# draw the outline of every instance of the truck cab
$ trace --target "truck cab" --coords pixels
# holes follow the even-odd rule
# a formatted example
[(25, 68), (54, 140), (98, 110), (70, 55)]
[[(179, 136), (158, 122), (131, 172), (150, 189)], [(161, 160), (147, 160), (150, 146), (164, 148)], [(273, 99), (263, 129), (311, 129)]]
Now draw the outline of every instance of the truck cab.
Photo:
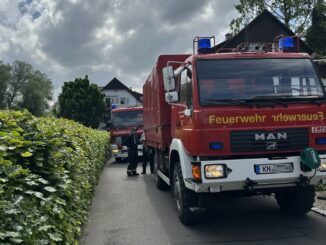
[[(314, 200), (314, 187), (326, 179), (326, 112), (325, 91), (311, 58), (308, 54), (294, 52), (294, 46), (289, 46), (286, 42), (295, 43), (281, 36), (274, 44), (244, 44), (232, 50), (216, 51), (207, 46), (207, 38), (197, 39), (199, 50), (182, 61), (176, 56), (176, 61), (171, 54), (168, 61), (157, 62), (156, 69), (162, 69), (161, 74), (163, 82), (165, 104), (157, 107), (170, 112), (170, 124), (169, 131), (165, 131), (169, 139), (162, 143), (161, 148), (149, 141), (149, 146), (156, 148), (156, 182), (159, 189), (170, 187), (177, 203), (178, 215), (182, 223), (191, 224), (199, 212), (205, 209), (202, 198), (208, 195), (234, 194), (239, 195), (274, 195), (282, 211), (300, 214), (307, 213), (312, 207)], [(146, 101), (146, 92), (150, 82), (155, 83), (154, 75), (144, 86), (145, 133), (156, 135), (151, 129), (154, 125), (146, 118), (151, 116), (146, 107), (153, 102)], [(205, 47), (199, 47), (202, 41)]]
[[(143, 132), (143, 107), (130, 107), (124, 108), (112, 109), (111, 114), (111, 121), (108, 123), (110, 135), (110, 139), (113, 157), (114, 157), (117, 163), (128, 157), (128, 151), (127, 146), (123, 145), (123, 143), (126, 138), (130, 133), (131, 129), (137, 128), (137, 137), (141, 138), (140, 137)], [(142, 157), (143, 152), (142, 151), (142, 144), (138, 144), (138, 156)]]

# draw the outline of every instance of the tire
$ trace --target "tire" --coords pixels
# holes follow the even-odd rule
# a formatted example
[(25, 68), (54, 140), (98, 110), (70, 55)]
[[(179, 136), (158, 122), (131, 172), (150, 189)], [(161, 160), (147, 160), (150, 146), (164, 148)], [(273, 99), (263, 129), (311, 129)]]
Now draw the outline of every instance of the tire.
[(313, 206), (313, 204), (315, 200), (315, 194), (314, 187), (312, 186), (309, 186), (305, 187), (299, 187), (292, 190), (288, 190), (282, 191), (276, 193), (275, 197), (279, 206), (281, 210), (282, 211), (286, 213), (298, 215), (303, 215), (309, 212)]
[(192, 207), (198, 206), (198, 195), (194, 192), (186, 188), (184, 182), (181, 168), (180, 163), (176, 163), (174, 170), (173, 179), (173, 195), (176, 202), (176, 204), (178, 212), (178, 216), (181, 222), (185, 225), (192, 225), (198, 222), (199, 214), (197, 213), (191, 212), (190, 209)]
[(119, 163), (123, 160), (119, 157), (116, 157), (115, 159), (116, 163)]

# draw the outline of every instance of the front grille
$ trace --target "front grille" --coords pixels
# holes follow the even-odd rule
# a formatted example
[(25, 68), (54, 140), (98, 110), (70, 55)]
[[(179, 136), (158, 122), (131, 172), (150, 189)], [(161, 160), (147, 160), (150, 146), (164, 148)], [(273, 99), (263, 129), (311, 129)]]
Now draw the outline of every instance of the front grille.
[[(231, 151), (235, 153), (252, 152), (272, 151), (295, 150), (301, 150), (309, 145), (308, 129), (304, 128), (298, 128), (294, 129), (283, 129), (272, 131), (263, 130), (251, 131), (232, 131), (230, 135)], [(286, 139), (284, 139), (284, 135), (286, 135)]]

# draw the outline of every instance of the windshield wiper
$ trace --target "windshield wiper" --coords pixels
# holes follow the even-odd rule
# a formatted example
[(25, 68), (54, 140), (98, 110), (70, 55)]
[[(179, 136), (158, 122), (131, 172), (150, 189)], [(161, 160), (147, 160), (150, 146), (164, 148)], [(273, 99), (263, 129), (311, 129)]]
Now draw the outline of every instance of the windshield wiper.
[(252, 106), (251, 104), (247, 102), (242, 100), (230, 99), (208, 99), (204, 101), (207, 102), (215, 102), (217, 103), (213, 103), (214, 105), (219, 104), (218, 102), (223, 102), (231, 104), (231, 103), (233, 104), (237, 104), (249, 106), (251, 108), (253, 108), (253, 104)]
[(325, 98), (321, 97), (311, 96), (296, 96), (293, 98), (298, 99), (301, 101), (309, 102), (315, 104), (319, 106), (321, 105), (324, 100), (325, 102)]
[[(282, 103), (287, 106), (287, 104), (283, 102), (285, 101), (298, 101), (309, 102), (317, 105), (321, 105), (323, 100), (324, 102), (325, 100), (325, 98), (317, 96), (301, 96), (283, 95), (280, 95), (276, 96), (255, 96), (249, 99), (256, 101), (254, 100), (268, 100), (277, 103), (281, 104)], [(282, 100), (284, 101), (279, 101)]]
[(288, 104), (279, 100), (280, 99), (285, 99), (288, 97), (282, 96), (283, 97), (275, 96), (262, 96), (258, 95), (258, 96), (251, 97), (250, 100), (253, 101), (261, 101), (261, 100), (265, 101), (269, 101), (275, 103), (275, 104), (279, 104), (285, 107), (288, 107)]

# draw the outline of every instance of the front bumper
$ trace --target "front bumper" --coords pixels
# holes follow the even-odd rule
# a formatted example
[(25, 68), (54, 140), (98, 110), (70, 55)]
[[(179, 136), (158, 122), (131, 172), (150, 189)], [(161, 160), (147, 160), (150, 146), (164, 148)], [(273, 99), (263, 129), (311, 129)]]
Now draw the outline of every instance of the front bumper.
[[(305, 172), (301, 170), (300, 161), (300, 156), (294, 156), (292, 157), (287, 157), (280, 159), (257, 158), (251, 159), (220, 160), (200, 161), (201, 171), (201, 181), (197, 181), (193, 180), (192, 176), (188, 174), (184, 179), (186, 187), (195, 191), (196, 192), (216, 192), (231, 191), (248, 190), (266, 189), (287, 187), (296, 186), (302, 184), (316, 185), (326, 180), (326, 172), (317, 171), (313, 170)], [(255, 165), (264, 164), (281, 164), (284, 163), (293, 163), (293, 171), (285, 173), (279, 173), (257, 174), (255, 171)], [(204, 170), (205, 166), (211, 164), (225, 164), (229, 170), (230, 170), (225, 178), (215, 179), (206, 179)], [(326, 158), (326, 155), (320, 155), (320, 158)]]
[[(111, 145), (112, 151), (112, 156), (115, 158), (127, 158), (128, 156), (128, 148), (126, 146), (122, 146), (122, 149), (119, 149), (117, 145), (113, 144)], [(143, 146), (144, 145), (140, 144), (138, 146), (138, 157), (142, 157), (143, 155)]]

